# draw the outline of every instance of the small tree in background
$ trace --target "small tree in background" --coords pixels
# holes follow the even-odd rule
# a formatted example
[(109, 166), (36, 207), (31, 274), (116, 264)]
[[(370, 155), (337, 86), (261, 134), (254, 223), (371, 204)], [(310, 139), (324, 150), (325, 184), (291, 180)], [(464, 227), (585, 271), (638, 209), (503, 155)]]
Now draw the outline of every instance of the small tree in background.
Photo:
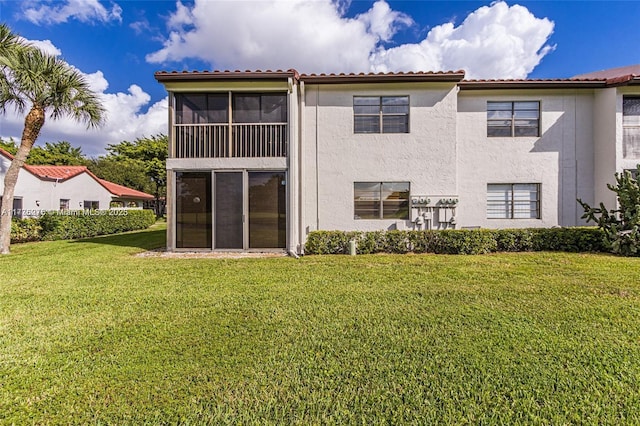
[[(615, 174), (616, 185), (606, 184), (609, 189), (617, 194), (618, 209), (608, 210), (602, 201), (599, 207), (592, 207), (578, 198), (578, 200), (585, 212), (582, 217), (589, 222), (596, 222), (605, 234), (605, 242), (614, 253), (626, 256), (640, 256), (640, 186), (637, 179), (628, 171)], [(640, 164), (637, 168), (638, 177), (640, 175)]]
[(4, 24), (0, 24), (0, 114), (4, 114), (8, 108), (12, 107), (20, 114), (26, 113), (20, 144), (6, 173), (0, 215), (0, 254), (8, 254), (10, 250), (10, 234), (14, 192), (19, 172), (26, 160), (48, 116), (52, 120), (68, 117), (78, 122), (85, 122), (89, 127), (101, 125), (104, 119), (105, 110), (98, 95), (91, 90), (85, 77), (77, 70), (59, 58), (45, 53), (33, 46), (21, 43), (19, 38)]

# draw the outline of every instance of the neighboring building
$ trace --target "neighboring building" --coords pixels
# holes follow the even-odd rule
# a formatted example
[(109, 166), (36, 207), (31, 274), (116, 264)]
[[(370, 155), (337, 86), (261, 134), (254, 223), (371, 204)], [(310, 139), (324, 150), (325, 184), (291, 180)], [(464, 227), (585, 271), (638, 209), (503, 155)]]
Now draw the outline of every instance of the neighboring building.
[(605, 185), (614, 182), (614, 173), (634, 168), (640, 160), (640, 65), (567, 79), (547, 80), (464, 80), (464, 72), (302, 75), (294, 71), (157, 72), (154, 77), (169, 91), (169, 145), (167, 203), (168, 230), (167, 245), (170, 250), (196, 249), (215, 250), (285, 249), (294, 253), (302, 253), (307, 234), (314, 230), (357, 230), (550, 227), (584, 225), (577, 197), (591, 204), (602, 201), (613, 207), (616, 197)]
[[(84, 166), (44, 166), (24, 165), (19, 174), (14, 194), (13, 209), (17, 217), (36, 216), (43, 211), (98, 209), (105, 210), (111, 208), (142, 208), (142, 203), (155, 198), (151, 195), (98, 178)], [(0, 148), (0, 192), (4, 185), (4, 178), (12, 160), (13, 156)]]

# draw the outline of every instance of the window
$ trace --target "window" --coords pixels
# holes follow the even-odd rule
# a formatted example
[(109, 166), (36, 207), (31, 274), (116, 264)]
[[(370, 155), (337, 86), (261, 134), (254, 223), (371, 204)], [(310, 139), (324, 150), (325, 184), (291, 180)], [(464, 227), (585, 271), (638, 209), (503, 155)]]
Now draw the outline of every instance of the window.
[(70, 200), (68, 199), (60, 199), (59, 206), (59, 210), (64, 211), (69, 210), (70, 206)]
[[(12, 207), (11, 213), (13, 217), (20, 218), (24, 217), (23, 216), (23, 201), (21, 197), (14, 197)], [(2, 195), (0, 195), (0, 210), (2, 207)], [(0, 211), (0, 214), (4, 214), (5, 212)]]
[(233, 123), (287, 123), (287, 98), (285, 94), (233, 94)]
[(639, 176), (638, 173), (638, 169), (624, 169), (623, 172), (629, 172), (632, 178), (637, 180)]
[(623, 154), (624, 158), (640, 158), (640, 97), (623, 97)]
[(354, 185), (354, 219), (409, 219), (409, 190), (410, 186), (409, 182), (356, 182)]
[(487, 137), (524, 137), (531, 136), (535, 137), (539, 136), (540, 112), (540, 101), (492, 102), (490, 100), (487, 104)]
[(356, 96), (353, 98), (354, 118), (354, 133), (409, 133), (409, 96)]
[(179, 93), (175, 95), (175, 104), (176, 124), (194, 124), (217, 123), (228, 123), (228, 93), (207, 93), (185, 94)]
[(540, 184), (532, 183), (526, 184), (487, 184), (487, 218), (492, 219), (540, 219)]
[(98, 210), (99, 208), (99, 202), (97, 201), (89, 201), (85, 200), (83, 203), (84, 209), (87, 210)]

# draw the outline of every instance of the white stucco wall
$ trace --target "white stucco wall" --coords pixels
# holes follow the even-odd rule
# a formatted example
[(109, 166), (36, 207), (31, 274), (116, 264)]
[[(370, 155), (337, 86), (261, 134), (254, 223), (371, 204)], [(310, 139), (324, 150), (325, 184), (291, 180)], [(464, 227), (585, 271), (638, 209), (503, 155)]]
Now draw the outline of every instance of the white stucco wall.
[[(304, 151), (302, 155), (304, 163), (304, 226), (307, 231), (318, 229), (331, 230), (374, 230), (395, 228), (398, 220), (354, 220), (354, 182), (409, 182), (411, 194), (456, 195), (456, 121), (457, 89), (454, 83), (381, 83), (373, 84), (306, 85), (304, 104)], [(395, 134), (354, 134), (353, 96), (410, 96), (409, 133)], [(400, 227), (408, 226), (409, 222), (401, 221)]]
[[(26, 170), (22, 169), (19, 174), (14, 194), (14, 198), (21, 198), (24, 216), (35, 216), (41, 211), (58, 210), (60, 206), (60, 199), (70, 199), (69, 206), (70, 210), (82, 210), (84, 201), (99, 201), (99, 209), (108, 209), (113, 195), (87, 173), (83, 173), (65, 181), (59, 182), (40, 179)], [(0, 154), (0, 188), (4, 188), (4, 177), (11, 161)]]
[[(579, 218), (582, 214), (576, 201), (579, 196), (590, 203), (593, 198), (593, 184), (592, 91), (554, 90), (519, 90), (461, 91), (458, 102), (458, 172), (460, 199), (460, 206), (457, 217), (460, 227), (477, 226), (488, 228), (502, 228), (572, 226), (582, 223)], [(541, 219), (487, 219), (486, 205), (487, 187), (491, 183), (540, 183)], [(540, 125), (540, 137), (487, 137), (487, 101), (528, 101), (540, 101), (541, 108)]]
[[(622, 106), (618, 106), (617, 92), (615, 88), (597, 89), (594, 95), (594, 127), (593, 131), (594, 137), (594, 197), (597, 202), (603, 202), (612, 209), (616, 202), (615, 194), (607, 189), (607, 184), (615, 182), (614, 175), (617, 165), (617, 157), (621, 158), (622, 154), (622, 120), (621, 116)], [(619, 125), (620, 131), (616, 130)], [(618, 109), (620, 115), (618, 119)]]

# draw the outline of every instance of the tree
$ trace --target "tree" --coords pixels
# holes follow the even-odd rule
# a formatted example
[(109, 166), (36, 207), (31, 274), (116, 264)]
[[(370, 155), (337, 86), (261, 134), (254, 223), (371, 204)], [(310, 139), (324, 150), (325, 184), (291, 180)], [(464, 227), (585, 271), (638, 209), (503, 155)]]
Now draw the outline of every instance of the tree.
[(0, 148), (1, 148), (5, 151), (13, 155), (15, 155), (17, 151), (18, 147), (12, 137), (9, 141), (6, 141), (0, 138)]
[(104, 118), (105, 110), (98, 97), (89, 87), (88, 83), (81, 73), (59, 58), (45, 53), (35, 47), (21, 43), (6, 25), (2, 24), (0, 28), (0, 112), (4, 113), (8, 107), (13, 107), (20, 114), (26, 113), (19, 147), (5, 176), (4, 189), (0, 213), (0, 254), (8, 254), (10, 245), (11, 214), (15, 187), (19, 172), (26, 160), (46, 120), (47, 114), (53, 120), (68, 116), (77, 121), (86, 123), (88, 127), (101, 125)]
[[(633, 177), (629, 170), (622, 173), (615, 173), (616, 185), (607, 184), (608, 189), (617, 193), (618, 209), (608, 210), (602, 201), (598, 207), (592, 207), (578, 198), (578, 201), (586, 213), (581, 217), (589, 222), (596, 222), (605, 234), (605, 242), (614, 253), (626, 256), (640, 256), (640, 186), (637, 178)], [(637, 168), (638, 177), (640, 175), (640, 164)]]
[(116, 144), (110, 144), (106, 149), (109, 155), (101, 157), (94, 161), (90, 168), (95, 174), (105, 179), (145, 192), (155, 195), (155, 211), (158, 216), (162, 215), (163, 205), (162, 199), (166, 194), (166, 160), (168, 153), (168, 139), (166, 135), (156, 135), (149, 137), (139, 138), (132, 142), (126, 141)]
[(59, 141), (54, 143), (46, 142), (44, 146), (35, 146), (33, 147), (27, 160), (27, 163), (33, 165), (67, 165), (71, 166), (86, 165), (90, 164), (89, 160), (85, 158), (80, 147), (72, 147), (70, 143), (66, 141)]

